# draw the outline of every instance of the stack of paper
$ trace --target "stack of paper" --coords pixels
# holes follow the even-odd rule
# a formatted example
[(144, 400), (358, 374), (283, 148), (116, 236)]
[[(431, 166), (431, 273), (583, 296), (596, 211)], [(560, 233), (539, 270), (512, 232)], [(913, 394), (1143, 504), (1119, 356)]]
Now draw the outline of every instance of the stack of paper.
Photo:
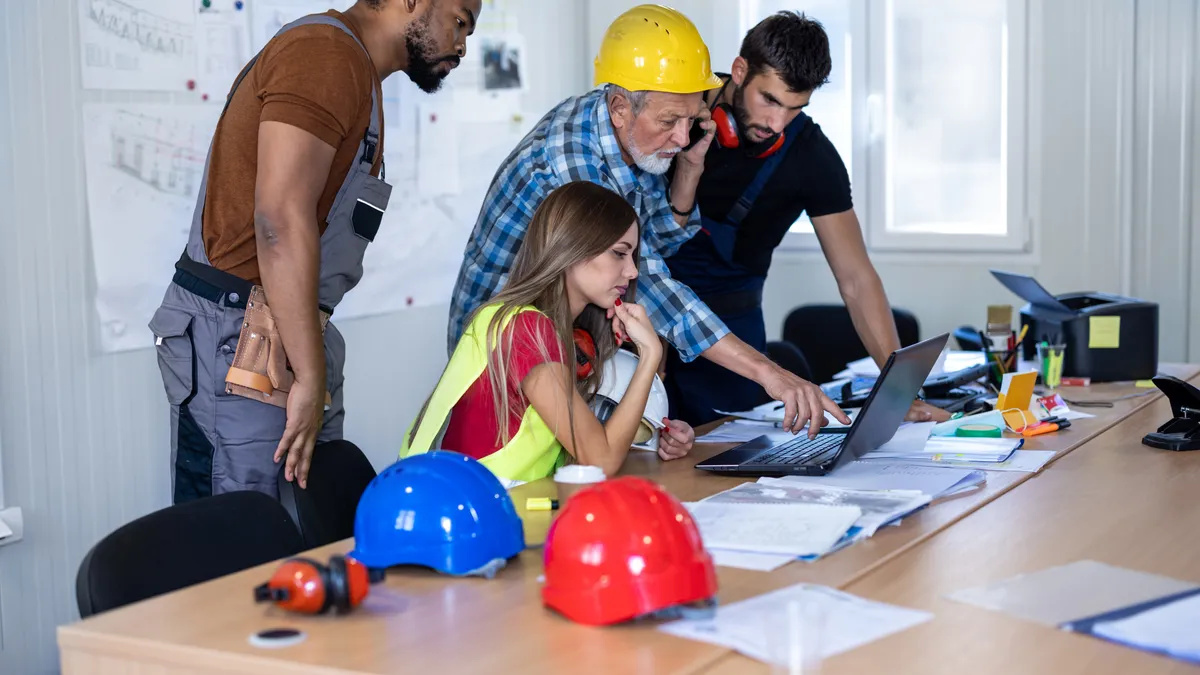
[(1150, 608), (1108, 620), (1096, 621), (1090, 631), (1095, 635), (1117, 643), (1174, 657), (1200, 665), (1200, 632), (1195, 627), (1200, 618), (1200, 595), (1195, 591), (1190, 591), (1168, 602), (1154, 602)]
[(868, 490), (916, 490), (934, 499), (944, 498), (975, 489), (987, 480), (984, 472), (967, 468), (926, 466), (897, 462), (871, 462), (857, 461), (848, 464), (825, 476), (790, 476), (779, 478), (761, 478), (758, 483), (794, 485), (817, 485)]
[(857, 506), (796, 503), (767, 504), (751, 503), (718, 503), (706, 501), (686, 504), (698, 525), (706, 548), (787, 555), (793, 557), (822, 554), (832, 548), (861, 515), (861, 511)]
[(1006, 461), (1023, 442), (1023, 438), (964, 438), (953, 436), (930, 436), (935, 427), (933, 422), (902, 424), (891, 439), (875, 450), (864, 454), (862, 459), (877, 460), (881, 459), (914, 461), (997, 463)]
[(757, 421), (742, 419), (736, 419), (725, 423), (706, 434), (695, 439), (696, 443), (739, 443), (752, 440), (762, 435), (767, 435), (774, 440), (785, 440), (794, 436), (789, 432), (782, 430), (778, 422)]
[[(718, 414), (734, 417), (744, 420), (749, 420), (765, 422), (782, 422), (785, 414), (786, 408), (782, 402), (772, 401), (746, 411), (738, 412), (714, 410)], [(828, 429), (832, 428), (847, 427), (836, 420), (829, 412), (825, 412), (826, 424), (823, 428)], [(853, 409), (846, 412), (852, 422), (859, 409)]]
[[(872, 490), (764, 479), (758, 483), (748, 483), (688, 505), (697, 521), (705, 545), (717, 565), (762, 571), (769, 571), (797, 559), (813, 561), (872, 535), (880, 528), (924, 507), (931, 501), (932, 496), (915, 489)], [(795, 524), (780, 524), (781, 520), (805, 518), (801, 525), (806, 533), (819, 532), (821, 539), (806, 538), (794, 530)], [(804, 543), (783, 543), (784, 539), (794, 539)]]
[(789, 649), (794, 641), (812, 635), (817, 638), (810, 643), (818, 652), (810, 662), (817, 662), (931, 620), (931, 613), (871, 601), (822, 586), (798, 584), (718, 608), (714, 618), (677, 620), (663, 624), (658, 629), (676, 636), (723, 646), (759, 660), (788, 665)]
[[(978, 351), (944, 350), (932, 368), (929, 377), (950, 373), (979, 365), (985, 361), (984, 353)], [(846, 369), (834, 375), (834, 379), (847, 379), (853, 377), (867, 377), (878, 378), (881, 372), (879, 367), (871, 357), (864, 358), (848, 363)]]

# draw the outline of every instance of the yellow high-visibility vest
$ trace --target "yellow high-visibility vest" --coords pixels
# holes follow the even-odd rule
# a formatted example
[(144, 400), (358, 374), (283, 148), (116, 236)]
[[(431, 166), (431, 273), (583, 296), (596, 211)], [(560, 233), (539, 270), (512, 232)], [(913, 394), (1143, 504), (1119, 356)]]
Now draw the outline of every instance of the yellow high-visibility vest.
[[(486, 332), (492, 318), (499, 308), (497, 304), (483, 308), (465, 330), (425, 409), (420, 428), (406, 432), (400, 454), (401, 458), (437, 449), (453, 407), (487, 368)], [(497, 451), (479, 461), (500, 478), (509, 481), (527, 482), (549, 476), (566, 462), (568, 456), (553, 432), (530, 404), (522, 417), (520, 426), (509, 442)], [(539, 310), (528, 305), (507, 317), (500, 328), (501, 334), (515, 316), (522, 312)]]

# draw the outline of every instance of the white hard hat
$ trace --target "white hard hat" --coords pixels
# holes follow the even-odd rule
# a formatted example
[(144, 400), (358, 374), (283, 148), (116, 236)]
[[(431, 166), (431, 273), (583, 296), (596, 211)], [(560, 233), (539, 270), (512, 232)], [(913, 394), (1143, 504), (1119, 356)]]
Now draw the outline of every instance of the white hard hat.
[[(616, 354), (604, 364), (600, 387), (589, 404), (601, 422), (606, 422), (624, 395), (640, 360), (637, 355), (627, 350), (617, 350)], [(668, 399), (664, 384), (656, 374), (653, 379), (646, 406), (632, 447), (645, 450), (656, 451), (658, 447), (658, 430), (664, 427), (662, 420), (669, 414)]]

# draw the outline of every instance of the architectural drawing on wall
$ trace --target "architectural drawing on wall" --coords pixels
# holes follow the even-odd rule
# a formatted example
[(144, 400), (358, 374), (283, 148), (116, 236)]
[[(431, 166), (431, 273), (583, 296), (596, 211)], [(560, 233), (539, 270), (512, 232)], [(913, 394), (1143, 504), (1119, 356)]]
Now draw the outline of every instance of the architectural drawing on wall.
[(113, 166), (145, 184), (168, 194), (190, 197), (197, 193), (204, 168), (208, 139), (194, 137), (198, 131), (192, 124), (181, 124), (177, 121), (122, 109), (114, 113), (110, 130), (112, 152), (110, 161)]
[(80, 13), (80, 31), (83, 84), (85, 88), (173, 91), (185, 91), (196, 67), (195, 11), (192, 3), (179, 0), (78, 0)]
[(201, 105), (84, 104), (85, 154), (89, 223), (96, 280), (95, 306), (99, 320), (100, 347), (105, 351), (119, 351), (151, 346), (152, 338), (146, 326), (173, 274), (173, 266), (185, 245), (204, 168), (208, 147), (221, 107)]

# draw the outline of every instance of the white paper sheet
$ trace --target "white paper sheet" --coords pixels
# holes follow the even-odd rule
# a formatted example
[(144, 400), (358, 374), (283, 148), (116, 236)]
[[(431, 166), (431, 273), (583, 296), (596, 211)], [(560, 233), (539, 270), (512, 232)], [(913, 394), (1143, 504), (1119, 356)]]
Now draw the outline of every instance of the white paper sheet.
[(181, 0), (77, 0), (80, 19), (79, 36), (83, 87), (87, 89), (110, 89), (188, 92), (188, 81), (195, 78), (196, 58), (196, 2)]
[(84, 143), (89, 221), (96, 283), (96, 308), (100, 322), (99, 335), (103, 351), (118, 351), (150, 346), (153, 342), (148, 323), (174, 273), (173, 266), (186, 244), (209, 144), (220, 107), (202, 105), (83, 104)]
[(197, 11), (196, 35), (197, 55), (197, 73), (195, 77), (195, 90), (201, 97), (202, 101), (224, 105), (226, 97), (236, 77), (250, 58), (250, 28), (249, 13), (244, 0), (211, 0), (209, 7), (200, 6)]
[(885, 454), (914, 454), (923, 451), (936, 422), (912, 422), (901, 424), (891, 439), (869, 454), (877, 454), (881, 456)]
[[(954, 372), (983, 363), (984, 359), (982, 352), (974, 351), (950, 350), (943, 350), (930, 372), (930, 377), (949, 372)], [(867, 377), (878, 377), (880, 373), (880, 368), (870, 356), (848, 363), (845, 371), (839, 373), (834, 377), (839, 378), (854, 376)]]
[(745, 483), (702, 500), (706, 504), (764, 504), (771, 505), (816, 504), (843, 506), (851, 506), (860, 509), (861, 514), (853, 524), (860, 529), (859, 538), (870, 537), (884, 524), (908, 514), (931, 502), (931, 496), (916, 490), (863, 490), (816, 484), (792, 484), (780, 482), (760, 483)]
[[(745, 420), (771, 422), (782, 422), (785, 414), (785, 408), (780, 401), (772, 401), (755, 407), (749, 410), (736, 412), (728, 411), (714, 410), (716, 413)], [(827, 410), (824, 414), (826, 421), (826, 429), (849, 427), (836, 420)], [(860, 409), (856, 408), (845, 412), (853, 422)]]
[(792, 434), (779, 428), (778, 423), (754, 421), (750, 420), (731, 420), (702, 436), (696, 438), (694, 442), (703, 443), (718, 443), (745, 442), (766, 434), (774, 440), (782, 441), (792, 437)]
[(713, 559), (715, 565), (755, 571), (769, 572), (795, 560), (795, 556), (783, 554), (761, 553), (716, 549), (707, 549)]
[(794, 556), (819, 555), (827, 552), (862, 515), (862, 510), (855, 506), (832, 506), (820, 504), (734, 504), (704, 501), (686, 504), (700, 529), (702, 538), (707, 548), (786, 554)]
[[(1008, 460), (1003, 462), (941, 461), (908, 458), (900, 460), (904, 463), (925, 466), (949, 466), (962, 469), (974, 469), (986, 471), (1017, 471), (1034, 473), (1038, 471), (1055, 456), (1055, 451), (1015, 450)], [(868, 456), (859, 461), (878, 462), (893, 462), (898, 461), (893, 459), (873, 459)]]
[(886, 444), (877, 450), (866, 453), (863, 458), (872, 460), (884, 458), (960, 462), (972, 461), (977, 462), (1002, 462), (1009, 458), (1022, 439), (1018, 438), (974, 438), (942, 437), (928, 437), (922, 449), (914, 450), (916, 439), (906, 439), (904, 444)]
[(1113, 641), (1164, 653), (1189, 660), (1200, 664), (1200, 630), (1196, 629), (1200, 621), (1200, 595), (1192, 595), (1185, 598), (1134, 615), (1128, 618), (1094, 624), (1093, 633)]
[(423, 103), (419, 106), (418, 119), (417, 175), (418, 189), (422, 196), (458, 195), (461, 191), (457, 126), (455, 109), (451, 106), (435, 103)]
[(769, 646), (782, 627), (777, 617), (783, 616), (789, 603), (818, 606), (821, 619), (820, 656), (826, 659), (933, 619), (931, 613), (871, 601), (823, 586), (798, 584), (718, 608), (713, 619), (687, 619), (670, 622), (660, 626), (659, 630), (680, 637), (723, 646), (759, 660), (768, 661)]
[(986, 475), (980, 471), (969, 469), (932, 467), (896, 462), (870, 462), (854, 461), (825, 476), (790, 476), (778, 478), (760, 478), (759, 483), (778, 483), (794, 485), (822, 485), (869, 490), (916, 490), (935, 498), (948, 495), (952, 491), (968, 489), (986, 480)]

